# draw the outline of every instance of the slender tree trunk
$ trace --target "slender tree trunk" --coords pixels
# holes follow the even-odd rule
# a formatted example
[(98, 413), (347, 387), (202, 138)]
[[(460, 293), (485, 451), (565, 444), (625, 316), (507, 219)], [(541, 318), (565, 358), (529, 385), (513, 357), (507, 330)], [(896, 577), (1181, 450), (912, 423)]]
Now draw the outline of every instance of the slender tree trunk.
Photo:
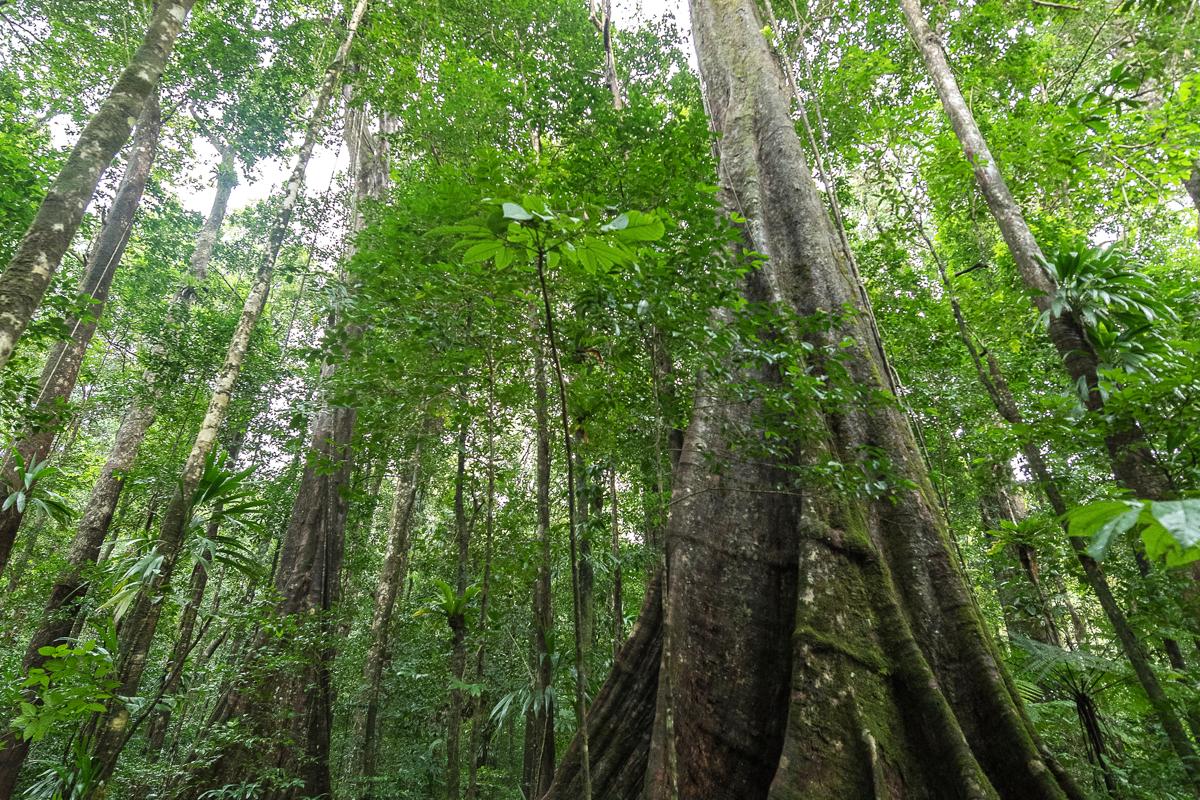
[[(464, 700), (462, 690), (458, 687), (463, 683), (466, 667), (466, 628), (465, 607), (450, 614), (447, 620), (451, 635), (450, 673), (456, 685), (451, 688), (447, 718), (447, 756), (446, 785), (448, 800), (459, 800), (461, 792), (461, 765), (460, 750), (461, 728)], [(457, 445), (457, 465), (454, 489), (454, 512), (457, 556), (455, 592), (460, 603), (465, 602), (468, 581), (470, 533), (465, 510), (466, 448), (469, 427), (465, 420), (461, 423)]]
[[(1064, 521), (1063, 528), (1083, 569), (1085, 581), (1096, 596), (1117, 637), (1119, 643), (1171, 744), (1195, 783), (1200, 772), (1194, 750), (1154, 671), (1145, 649), (1116, 600), (1099, 563), (1087, 555), (1087, 542), (1081, 538), (1072, 536)], [(988, 394), (1001, 418), (1018, 430), (1026, 430), (1027, 426), (999, 364), (990, 352), (980, 353), (972, 340), (966, 321), (952, 288), (944, 265), (928, 238), (921, 232), (937, 263), (942, 283), (948, 296), (956, 321), (959, 337), (972, 358), (978, 378)], [(1037, 444), (1026, 437), (1021, 443), (1021, 451), (1055, 514), (1061, 519), (1067, 514), (1069, 507)]]
[[(155, 549), (163, 559), (159, 570), (139, 593), (122, 629), (121, 653), (117, 672), (118, 696), (136, 696), (162, 608), (161, 598), (171, 579), (184, 539), (191, 500), (228, 409), (232, 392), (249, 347), (251, 335), (268, 297), (275, 265), (300, 198), (306, 172), (355, 33), (370, 0), (359, 0), (348, 22), (346, 37), (326, 72), (313, 107), (305, 137), (269, 235), (266, 251), (246, 298), (205, 416), (164, 515)], [(280, 563), (287, 565), (275, 578), (284, 598), (280, 609), (287, 614), (311, 602), (310, 590), (321, 596), (318, 603), (332, 601), (323, 591), (336, 588), (336, 569), (340, 562), (340, 547), (314, 554), (323, 521), (344, 520), (344, 499), (336, 490), (331, 494), (313, 490), (313, 480), (324, 486), (345, 479), (344, 470), (320, 471), (310, 461), (289, 529), (302, 528), (290, 551), (286, 543)], [(133, 732), (128, 707), (120, 704), (109, 710), (98, 731), (93, 748), (96, 779), (88, 800), (101, 795), (119, 754)], [(341, 459), (353, 425), (353, 410), (333, 409), (320, 413), (313, 425), (314, 454)], [(314, 559), (333, 573), (328, 575), (320, 571), (304, 574)], [(321, 708), (311, 708), (304, 718), (319, 721)], [(328, 699), (324, 684), (317, 689), (319, 696)], [(312, 507), (324, 501), (331, 505)], [(327, 764), (324, 779), (328, 785)], [(304, 536), (311, 531), (318, 537)]]
[[(476, 682), (481, 685), (485, 684), (486, 651), (491, 583), (496, 491), (495, 482), (495, 432), (496, 418), (495, 395), (495, 376), (493, 358), (489, 350), (487, 361), (488, 372), (487, 447), (487, 468), (485, 537), (478, 632), (478, 644), (475, 669)], [(475, 699), (470, 741), (470, 767), (467, 796), (467, 800), (477, 800), (479, 795), (478, 771), (487, 761), (486, 755), (491, 732), (487, 711), (488, 707), (487, 694), (481, 690)]]
[(582, 585), (580, 569), (579, 534), (579, 516), (573, 488), (576, 484), (570, 415), (566, 391), (566, 383), (560, 357), (552, 304), (547, 284), (546, 251), (539, 245), (536, 260), (536, 270), (542, 303), (545, 341), (553, 367), (567, 476), (567, 496), (569, 557), (573, 606), (575, 713), (581, 752), (580, 758), (583, 783), (583, 800), (593, 800), (590, 772), (591, 763), (586, 718), (588, 680), (585, 657)]
[[(27, 469), (49, 456), (58, 431), (65, 421), (64, 411), (73, 391), (90, 344), (107, 301), (112, 281), (123, 257), (156, 153), (161, 125), (161, 117), (156, 93), (152, 91), (144, 106), (126, 169), (103, 226), (88, 255), (86, 269), (78, 288), (78, 314), (66, 322), (69, 337), (57, 343), (50, 351), (41, 376), (35, 411), (43, 419), (16, 444)], [(0, 574), (4, 570), (24, 515), (15, 505), (0, 513)], [(5, 461), (8, 481), (14, 486), (18, 480), (13, 461), (9, 456)]]
[(595, 635), (595, 579), (592, 550), (593, 507), (595, 503), (598, 487), (592, 477), (584, 452), (584, 437), (580, 428), (575, 437), (575, 504), (578, 521), (579, 558), (578, 571), (579, 575), (580, 619), (579, 641), (584, 662), (589, 659)]
[(360, 787), (363, 800), (374, 798), (373, 780), (377, 775), (379, 723), (378, 719), (383, 670), (386, 664), (393, 618), (397, 598), (406, 580), (413, 516), (420, 483), (420, 446), (419, 442), (397, 479), (386, 539), (386, 550), (378, 581), (369, 633), (370, 643), (364, 663), (362, 695), (355, 713), (352, 761), (352, 774)]
[[(1196, 210), (1198, 218), (1200, 218), (1200, 161), (1197, 161), (1192, 168), (1188, 178), (1184, 182), (1185, 188)], [(1200, 238), (1200, 219), (1198, 219), (1198, 238)]]
[[(910, 33), (941, 98), (942, 103), (976, 176), (976, 180), (1016, 264), (1023, 283), (1034, 295), (1034, 303), (1040, 311), (1048, 310), (1056, 287), (1043, 267), (1044, 255), (1013, 196), (958, 86), (938, 38), (925, 20), (919, 0), (900, 0)], [(1106, 434), (1106, 444), (1116, 480), (1140, 498), (1161, 500), (1170, 497), (1173, 491), (1166, 473), (1159, 468), (1142, 428), (1136, 421), (1113, 419)], [(1097, 375), (1098, 363), (1097, 356), (1080, 322), (1069, 312), (1050, 317), (1048, 334), (1074, 385), (1080, 388), (1089, 410), (1102, 413), (1104, 406)]]
[[(993, 572), (997, 585), (997, 594), (1009, 636), (1020, 636), (1057, 647), (1063, 646), (1059, 630), (1041, 584), (1036, 551), (1028, 543), (1009, 543), (993, 556)], [(1007, 464), (997, 463), (992, 465), (980, 486), (980, 505), (981, 519), (985, 532), (999, 530), (1004, 523), (1016, 525), (1028, 516), (1024, 501), (1017, 493), (1011, 469)]]
[(154, 91), (194, 0), (162, 0), (155, 8), (144, 39), (97, 112), (87, 124), (0, 279), (0, 369), (6, 364), (18, 340), (28, 325), (81, 222), (102, 174), (127, 140), (147, 100)]
[(553, 635), (553, 618), (551, 602), (551, 521), (549, 496), (551, 471), (547, 387), (544, 359), (538, 326), (535, 321), (534, 374), (536, 445), (536, 501), (539, 559), (533, 594), (532, 642), (531, 671), (533, 675), (532, 700), (526, 721), (523, 778), (523, 789), (526, 797), (533, 798), (542, 796), (554, 781), (555, 764), (554, 700), (552, 695), (553, 675), (549, 644)]
[(613, 566), (613, 598), (612, 602), (613, 624), (613, 647), (614, 663), (624, 642), (623, 583), (621, 561), (616, 468), (614, 464), (610, 469), (610, 519), (612, 550), (611, 555)]
[[(209, 558), (197, 558), (189, 582), (188, 598), (181, 612), (175, 642), (163, 670), (163, 682), (159, 692), (165, 698), (172, 698), (177, 694), (182, 683), (186, 661), (194, 646), (193, 636), (200, 610), (203, 604), (213, 562), (211, 553)], [(150, 718), (147, 735), (147, 749), (152, 759), (156, 759), (162, 749), (166, 733), (172, 716), (170, 707), (164, 705), (161, 709), (155, 709)], [(247, 434), (247, 430), (243, 430), (230, 445), (228, 462), (232, 469), (236, 465)], [(219, 532), (219, 522), (215, 518), (207, 524), (205, 536), (209, 541), (213, 541)]]

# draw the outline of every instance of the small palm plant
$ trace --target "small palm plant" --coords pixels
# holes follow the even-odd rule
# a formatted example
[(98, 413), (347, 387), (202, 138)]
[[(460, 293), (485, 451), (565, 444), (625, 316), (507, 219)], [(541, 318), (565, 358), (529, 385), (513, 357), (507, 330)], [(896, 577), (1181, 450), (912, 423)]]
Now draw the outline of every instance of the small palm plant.
[(59, 474), (59, 470), (49, 464), (49, 458), (28, 466), (25, 459), (17, 448), (12, 448), (11, 455), (15, 473), (10, 480), (9, 492), (0, 506), (0, 511), (7, 511), (13, 507), (20, 515), (33, 510), (60, 524), (66, 524), (74, 517), (75, 512), (64, 498), (46, 487), (44, 481)]

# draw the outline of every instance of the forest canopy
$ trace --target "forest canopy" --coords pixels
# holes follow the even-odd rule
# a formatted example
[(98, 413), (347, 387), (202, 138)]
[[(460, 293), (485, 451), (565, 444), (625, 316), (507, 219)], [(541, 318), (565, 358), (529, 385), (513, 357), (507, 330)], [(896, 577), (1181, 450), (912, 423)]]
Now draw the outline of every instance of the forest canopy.
[(1166, 800), (1200, 795), (1200, 2), (1184, 0), (690, 0), (676, 8), (597, 0), (0, 0), (0, 800), (417, 800), (902, 800)]

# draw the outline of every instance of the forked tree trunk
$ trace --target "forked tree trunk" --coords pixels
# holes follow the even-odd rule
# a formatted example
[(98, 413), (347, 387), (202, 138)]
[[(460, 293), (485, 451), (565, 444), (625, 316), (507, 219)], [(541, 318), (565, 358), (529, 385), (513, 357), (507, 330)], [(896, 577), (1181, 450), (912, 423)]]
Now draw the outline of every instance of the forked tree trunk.
[(163, 0), (156, 5), (143, 41), (96, 114), (89, 120), (0, 279), (0, 369), (6, 364), (18, 340), (28, 325), (81, 222), (101, 177), (128, 138), (148, 98), (154, 90), (195, 0)]
[[(958, 86), (939, 39), (925, 20), (919, 0), (901, 0), (905, 21), (967, 158), (973, 167), (976, 180), (1014, 260), (1023, 283), (1031, 293), (1039, 312), (1049, 309), (1056, 285), (1043, 267), (1044, 255), (1013, 196)], [(1115, 479), (1139, 498), (1163, 500), (1174, 493), (1168, 476), (1158, 465), (1143, 429), (1135, 420), (1115, 419), (1109, 423), (1105, 439)], [(1098, 380), (1098, 357), (1078, 319), (1070, 312), (1050, 317), (1048, 335), (1074, 385), (1079, 388), (1089, 410), (1099, 413), (1105, 408)]]
[(554, 781), (555, 765), (555, 704), (550, 690), (553, 684), (553, 672), (549, 644), (553, 635), (553, 616), (551, 602), (551, 541), (550, 488), (551, 458), (546, 369), (541, 345), (540, 326), (534, 321), (534, 404), (536, 435), (536, 507), (539, 556), (532, 601), (533, 612), (531, 645), (532, 701), (526, 717), (522, 787), (526, 797), (533, 798), (542, 796)]
[[(125, 172), (99, 234), (90, 249), (85, 272), (77, 289), (79, 314), (65, 322), (70, 337), (56, 343), (50, 350), (41, 375), (35, 413), (41, 416), (36, 429), (28, 432), (16, 445), (28, 469), (49, 456), (59, 430), (65, 421), (64, 409), (70, 399), (100, 318), (104, 312), (114, 276), (121, 263), (156, 153), (161, 126), (161, 116), (156, 92), (152, 91), (144, 105)], [(4, 572), (24, 514), (14, 505), (0, 513), (0, 574)], [(4, 459), (9, 483), (14, 486), (19, 481), (9, 456)]]
[[(163, 561), (157, 573), (141, 588), (122, 627), (117, 696), (137, 696), (163, 604), (160, 600), (169, 583), (183, 545), (191, 501), (228, 410), (232, 392), (249, 347), (251, 336), (269, 294), (274, 267), (290, 228), (291, 219), (300, 200), (305, 175), (348, 52), (369, 0), (359, 0), (348, 22), (345, 37), (326, 72), (313, 106), (306, 134), (268, 237), (267, 248), (246, 298), (206, 413), (164, 515), (155, 547)], [(275, 582), (282, 594), (281, 611), (287, 615), (311, 603), (326, 603), (336, 590), (336, 577), (341, 548), (319, 543), (328, 526), (336, 526), (345, 516), (344, 497), (330, 485), (340, 486), (349, 468), (318, 469), (311, 458), (305, 471)], [(97, 731), (92, 749), (95, 777), (87, 799), (101, 797), (121, 751), (141, 720), (131, 720), (128, 707), (119, 703), (109, 710)], [(313, 424), (311, 456), (328, 458), (341, 467), (355, 416), (351, 409), (330, 409), (319, 413)], [(320, 723), (324, 707), (318, 703), (301, 716), (305, 722)], [(326, 686), (319, 683), (314, 690), (319, 701)], [(288, 697), (288, 702), (304, 704), (305, 698)], [(324, 780), (328, 784), (328, 764), (323, 762)], [(324, 665), (314, 667), (322, 674)]]
[[(788, 464), (765, 464), (753, 447), (765, 421), (730, 402), (737, 387), (722, 386), (710, 376), (703, 380), (675, 485), (669, 526), (663, 653), (646, 787), (650, 800), (669, 797), (743, 800), (851, 797), (1061, 798), (1080, 794), (1052, 760), (1045, 757), (988, 635), (957, 562), (909, 427), (899, 409), (880, 403), (851, 404), (830, 413), (814, 407), (790, 429), (810, 432), (790, 445), (801, 464), (835, 461), (860, 467), (864, 448), (888, 455), (891, 470), (909, 482), (874, 500), (796, 477)], [(825, 352), (849, 338), (838, 359), (850, 378), (870, 393), (886, 389), (886, 371), (852, 275), (812, 180), (788, 108), (785, 83), (762, 35), (762, 24), (752, 0), (692, 0), (692, 21), (708, 107), (718, 138), (724, 194), (745, 219), (748, 244), (768, 260), (747, 278), (748, 299), (773, 301), (803, 316), (857, 308), (858, 313), (833, 317), (831, 330), (810, 337), (817, 353), (808, 368), (822, 372)], [(743, 388), (778, 385), (782, 377), (763, 366), (734, 373)], [(783, 322), (777, 336), (795, 336)]]

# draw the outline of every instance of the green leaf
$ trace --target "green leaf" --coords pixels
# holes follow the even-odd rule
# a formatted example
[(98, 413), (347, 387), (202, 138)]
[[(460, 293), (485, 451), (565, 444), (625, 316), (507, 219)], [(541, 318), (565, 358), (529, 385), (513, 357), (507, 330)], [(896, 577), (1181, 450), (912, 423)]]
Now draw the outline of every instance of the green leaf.
[(1170, 567), (1180, 566), (1200, 559), (1200, 499), (1186, 499), (1175, 501), (1160, 501), (1151, 503), (1149, 513), (1153, 520), (1142, 533), (1148, 556), (1154, 559), (1163, 558)]
[(657, 216), (637, 211), (631, 211), (626, 214), (620, 215), (610, 226), (625, 216), (626, 222), (620, 227), (610, 228), (616, 233), (618, 238), (624, 241), (655, 241), (661, 238), (665, 232), (665, 227), (663, 223)]
[(504, 250), (504, 246), (502, 242), (495, 240), (480, 242), (472, 246), (463, 254), (462, 261), (465, 265), (485, 261), (496, 256), (500, 251)]
[(1095, 533), (1087, 551), (1092, 558), (1100, 561), (1104, 558), (1113, 537), (1124, 533), (1136, 524), (1141, 513), (1140, 505), (1105, 521)]
[(533, 216), (520, 205), (512, 202), (504, 202), (502, 205), (502, 213), (504, 218), (521, 222), (533, 219)]

